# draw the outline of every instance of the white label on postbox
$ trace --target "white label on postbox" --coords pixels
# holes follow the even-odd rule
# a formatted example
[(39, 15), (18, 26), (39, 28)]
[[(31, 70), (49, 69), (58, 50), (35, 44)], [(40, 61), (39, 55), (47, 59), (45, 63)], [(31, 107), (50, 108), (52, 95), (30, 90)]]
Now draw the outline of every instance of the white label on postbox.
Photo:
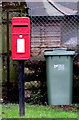
[(23, 39), (17, 39), (17, 53), (24, 53), (25, 51), (25, 40)]

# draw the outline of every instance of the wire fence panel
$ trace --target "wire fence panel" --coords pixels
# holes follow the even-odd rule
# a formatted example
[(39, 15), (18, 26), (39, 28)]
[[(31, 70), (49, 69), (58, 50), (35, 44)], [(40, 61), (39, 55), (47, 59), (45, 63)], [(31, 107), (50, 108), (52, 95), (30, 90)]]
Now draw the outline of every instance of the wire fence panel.
[(79, 43), (77, 42), (79, 41), (78, 38), (79, 40), (78, 36), (79, 32), (78, 34), (79, 29), (78, 31), (79, 27), (78, 22), (78, 16), (69, 16), (71, 17), (67, 17), (64, 21), (63, 19), (61, 26), (61, 32), (62, 30), (61, 35), (61, 44), (68, 45), (70, 45), (70, 49), (72, 45), (73, 46), (76, 48), (77, 47)]
[(60, 45), (60, 36), (61, 32), (60, 25), (60, 20), (59, 22), (55, 21), (53, 21), (51, 17), (45, 17), (39, 16), (41, 17), (31, 17), (31, 43), (32, 47), (31, 45), (32, 56), (42, 56), (44, 55), (44, 51), (51, 48), (55, 47), (59, 47)]
[(63, 47), (78, 49), (79, 41), (78, 43), (79, 39), (78, 35), (79, 33), (79, 28), (78, 19), (79, 17), (77, 16), (66, 16), (60, 17), (62, 16), (58, 17), (48, 16), (42, 16), (44, 17), (40, 16), (41, 17), (35, 16), (37, 17), (31, 17), (31, 46), (32, 56), (43, 56), (45, 50), (52, 49), (54, 47), (60, 47), (64, 46)]

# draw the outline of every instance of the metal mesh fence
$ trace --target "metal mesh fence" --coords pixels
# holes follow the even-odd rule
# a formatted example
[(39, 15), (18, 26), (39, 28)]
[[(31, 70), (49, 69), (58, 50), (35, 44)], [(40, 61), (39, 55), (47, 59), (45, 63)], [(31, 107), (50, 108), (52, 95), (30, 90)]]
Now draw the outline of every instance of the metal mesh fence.
[(32, 54), (33, 56), (37, 55), (40, 56), (42, 55), (43, 57), (44, 50), (50, 49), (50, 48), (52, 49), (54, 47), (64, 47), (78, 49), (79, 41), (79, 36), (78, 38), (79, 31), (78, 18), (77, 14), (76, 16), (65, 16), (61, 17), (63, 16), (58, 17), (54, 16), (43, 16), (37, 17), (39, 16), (33, 17), (31, 17), (31, 36), (32, 50)]

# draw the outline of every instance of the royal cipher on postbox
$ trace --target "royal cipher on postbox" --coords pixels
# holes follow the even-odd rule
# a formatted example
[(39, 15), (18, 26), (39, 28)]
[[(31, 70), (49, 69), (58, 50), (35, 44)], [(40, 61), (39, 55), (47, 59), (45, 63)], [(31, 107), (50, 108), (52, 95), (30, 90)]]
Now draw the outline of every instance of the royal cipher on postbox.
[(28, 17), (16, 17), (12, 18), (12, 59), (15, 60), (26, 60), (30, 59), (30, 18)]

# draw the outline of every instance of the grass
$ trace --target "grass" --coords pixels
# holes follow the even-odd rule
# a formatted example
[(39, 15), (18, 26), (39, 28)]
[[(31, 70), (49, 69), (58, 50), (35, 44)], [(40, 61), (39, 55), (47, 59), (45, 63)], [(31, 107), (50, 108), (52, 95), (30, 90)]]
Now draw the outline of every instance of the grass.
[(0, 120), (2, 119), (2, 105), (0, 103)]
[(79, 118), (78, 112), (71, 112), (73, 111), (68, 112), (58, 109), (54, 109), (50, 107), (39, 105), (31, 105), (25, 104), (25, 116), (20, 117), (19, 114), (19, 105), (17, 104), (4, 104), (2, 108), (2, 118)]

